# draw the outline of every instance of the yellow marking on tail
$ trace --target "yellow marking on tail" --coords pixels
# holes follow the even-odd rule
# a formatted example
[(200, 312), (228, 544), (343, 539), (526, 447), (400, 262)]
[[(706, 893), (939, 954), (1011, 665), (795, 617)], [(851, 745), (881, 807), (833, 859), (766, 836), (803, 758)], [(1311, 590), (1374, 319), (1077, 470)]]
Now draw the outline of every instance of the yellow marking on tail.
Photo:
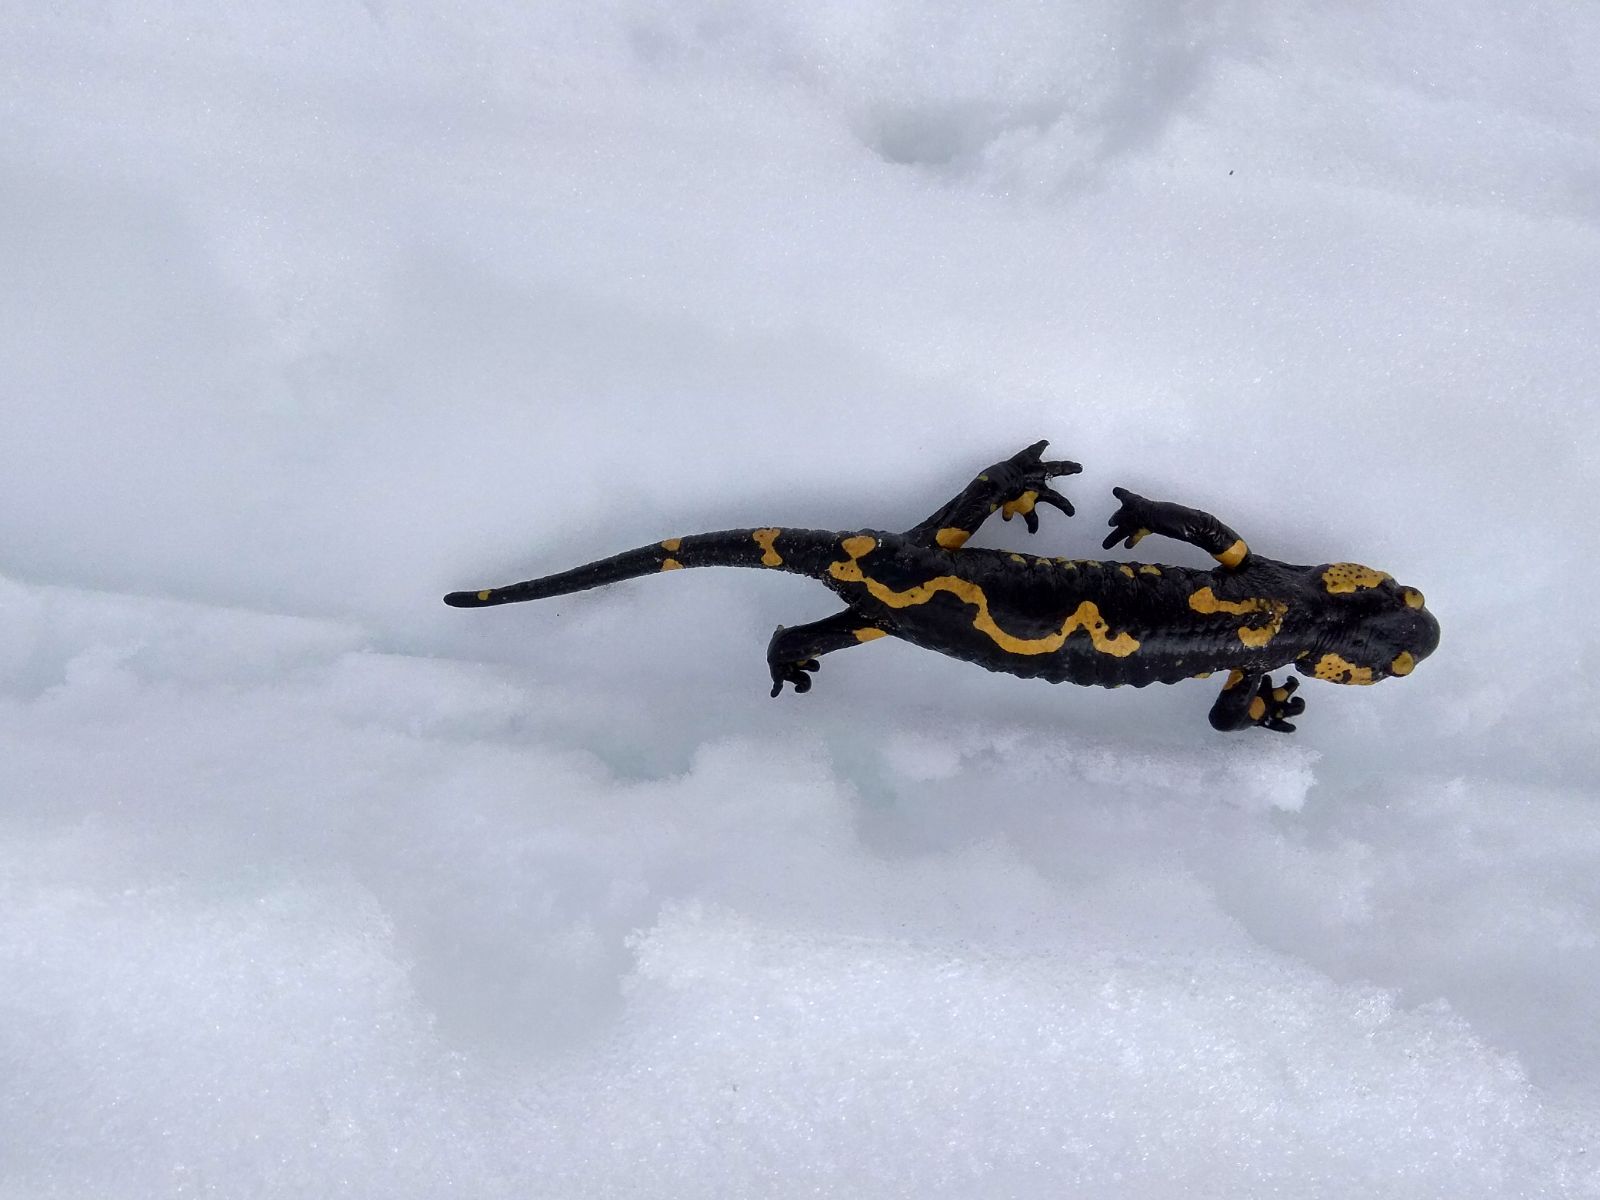
[(752, 538), (763, 550), (762, 566), (777, 567), (783, 565), (783, 559), (774, 548), (774, 542), (782, 531), (777, 528), (764, 528), (753, 531)]
[(660, 544), (662, 548), (670, 553), (676, 553), (680, 548), (682, 539), (675, 537), (663, 540)]
[(668, 557), (663, 562), (660, 569), (662, 572), (681, 569), (683, 565), (674, 558)]
[(490, 598), (492, 593), (492, 589), (488, 590), (482, 590), (477, 593), (477, 599), (480, 601), (488, 601)]

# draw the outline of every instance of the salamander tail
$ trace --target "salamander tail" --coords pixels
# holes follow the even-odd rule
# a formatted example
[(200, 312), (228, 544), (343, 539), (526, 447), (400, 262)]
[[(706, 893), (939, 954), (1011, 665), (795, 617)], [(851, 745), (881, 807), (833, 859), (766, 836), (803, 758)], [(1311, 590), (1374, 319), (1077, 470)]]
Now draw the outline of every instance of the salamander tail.
[(776, 569), (816, 576), (837, 543), (837, 535), (813, 530), (761, 528), (729, 530), (667, 539), (560, 573), (499, 587), (453, 592), (444, 597), (445, 604), (460, 608), (486, 607), (558, 596), (639, 577), (688, 567), (727, 566)]

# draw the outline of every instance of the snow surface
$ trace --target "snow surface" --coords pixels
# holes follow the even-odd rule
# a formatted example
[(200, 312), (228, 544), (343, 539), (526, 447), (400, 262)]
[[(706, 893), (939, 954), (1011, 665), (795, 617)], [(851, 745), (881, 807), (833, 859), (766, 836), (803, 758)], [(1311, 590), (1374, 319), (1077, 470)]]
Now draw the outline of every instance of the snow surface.
[[(1600, 779), (1595, 458), (1600, 350), (1600, 11), (1580, 4), (1226, 2), (772, 3), (768, 0), (69, 6), (0, 2), (0, 1196), (626, 1196), (1475, 1197), (1600, 1196)], [(1361, 560), (1426, 591), (1445, 641), (1412, 678), (1369, 690), (1310, 685), (1299, 735), (1218, 737), (1204, 721), (1214, 684), (1103, 692), (1012, 681), (888, 641), (828, 659), (812, 695), (769, 701), (761, 650), (772, 627), (827, 615), (832, 598), (792, 577), (693, 571), (537, 605), (463, 613), (438, 604), (446, 589), (508, 582), (669, 535), (742, 524), (910, 525), (987, 463), (1041, 436), (1087, 466), (1033, 547), (1087, 555), (1119, 484), (1216, 511), (1265, 552), (1294, 561)]]

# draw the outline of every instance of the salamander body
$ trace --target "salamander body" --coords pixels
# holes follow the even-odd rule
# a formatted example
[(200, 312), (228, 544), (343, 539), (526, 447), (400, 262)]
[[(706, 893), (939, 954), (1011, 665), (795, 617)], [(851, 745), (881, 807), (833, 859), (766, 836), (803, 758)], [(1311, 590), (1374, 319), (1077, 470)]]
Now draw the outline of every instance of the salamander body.
[(1212, 571), (1150, 563), (1043, 557), (965, 546), (989, 515), (1020, 516), (1034, 533), (1041, 503), (1071, 515), (1074, 509), (1049, 481), (1082, 470), (1077, 463), (1043, 460), (1043, 441), (980, 473), (963, 491), (927, 519), (904, 533), (870, 529), (840, 532), (786, 527), (746, 528), (672, 538), (559, 574), (504, 587), (449, 594), (447, 605), (481, 607), (554, 596), (680, 567), (739, 566), (781, 570), (816, 578), (839, 596), (846, 608), (827, 619), (774, 632), (766, 653), (774, 697), (788, 684), (808, 692), (821, 655), (888, 635), (996, 671), (1053, 682), (1134, 687), (1227, 673), (1209, 720), (1220, 731), (1259, 727), (1286, 733), (1305, 706), (1292, 677), (1276, 685), (1267, 673), (1283, 666), (1328, 682), (1358, 686), (1408, 674), (1438, 646), (1439, 628), (1419, 591), (1397, 584), (1388, 574), (1355, 563), (1287, 564), (1253, 553), (1238, 534), (1209, 514), (1114, 488), (1119, 504), (1103, 547), (1132, 547), (1153, 532), (1206, 549), (1218, 563)]

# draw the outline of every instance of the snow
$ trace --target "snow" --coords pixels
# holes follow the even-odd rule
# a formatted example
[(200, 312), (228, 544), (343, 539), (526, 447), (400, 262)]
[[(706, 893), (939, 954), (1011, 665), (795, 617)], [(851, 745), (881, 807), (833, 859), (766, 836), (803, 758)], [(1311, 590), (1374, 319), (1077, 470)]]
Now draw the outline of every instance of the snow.
[[(0, 991), (0, 1197), (584, 1195), (1599, 1196), (1600, 779), (1594, 553), (1600, 257), (1600, 18), (1574, 5), (1052, 4), (493, 3), (457, 11), (396, 0), (229, 10), (178, 1), (135, 8), (0, 5)], [(1220, 737), (1204, 721), (1214, 682), (1106, 693), (996, 677), (889, 640), (828, 658), (811, 695), (769, 701), (762, 649), (771, 628), (827, 615), (831, 598), (794, 578), (706, 570), (482, 613), (445, 609), (445, 590), (513, 581), (669, 535), (748, 524), (909, 526), (986, 464), (1042, 436), (1086, 471), (1065, 483), (1079, 517), (984, 533), (984, 544), (1090, 554), (1119, 485), (1214, 511), (1275, 557), (1370, 562), (1425, 592), (1445, 638), (1412, 677), (1367, 690), (1311, 684), (1297, 735)]]

